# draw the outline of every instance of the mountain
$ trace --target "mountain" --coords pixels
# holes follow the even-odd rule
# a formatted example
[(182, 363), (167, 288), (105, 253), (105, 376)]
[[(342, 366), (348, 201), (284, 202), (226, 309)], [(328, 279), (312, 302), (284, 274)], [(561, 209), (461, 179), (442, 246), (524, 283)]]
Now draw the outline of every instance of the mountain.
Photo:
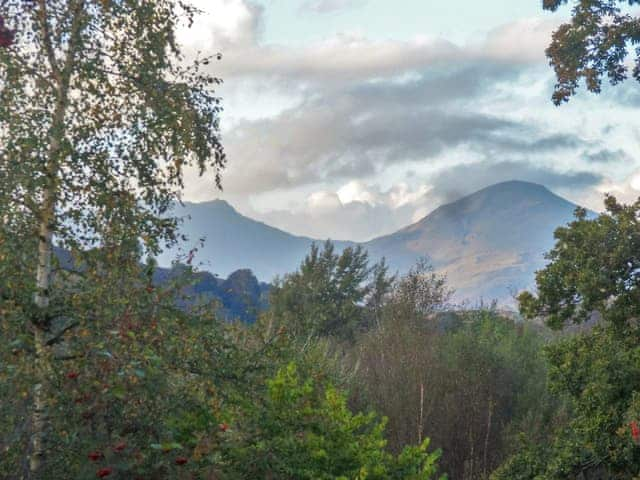
[[(478, 299), (509, 301), (512, 291), (533, 286), (535, 270), (544, 266), (543, 254), (553, 246), (553, 230), (571, 220), (576, 205), (556, 195), (541, 185), (519, 181), (511, 181), (493, 185), (449, 204), (443, 205), (416, 223), (389, 235), (377, 238), (363, 244), (374, 260), (385, 256), (392, 269), (402, 272), (408, 270), (419, 257), (427, 257), (438, 271), (447, 275), (450, 285), (456, 289), (456, 301), (467, 299), (475, 303)], [(175, 213), (190, 216), (183, 226), (183, 232), (193, 240), (206, 236), (204, 247), (198, 252), (197, 259), (207, 261), (204, 268), (225, 276), (238, 269), (249, 268), (263, 281), (271, 281), (272, 277), (296, 270), (314, 239), (296, 236), (241, 215), (227, 203), (221, 200), (202, 203), (187, 203)], [(172, 251), (164, 254), (159, 260), (162, 265), (168, 265), (177, 252)], [(338, 250), (353, 243), (337, 241), (336, 246)]]
[[(189, 244), (196, 246), (198, 239), (205, 238), (204, 246), (197, 252), (196, 259), (205, 263), (203, 268), (225, 277), (238, 269), (251, 269), (260, 280), (271, 281), (275, 276), (296, 270), (312, 244), (316, 240), (306, 237), (296, 236), (241, 215), (223, 199), (200, 203), (191, 203), (185, 202), (184, 206), (177, 207), (173, 214), (186, 218), (180, 230), (189, 238)], [(158, 259), (161, 266), (169, 266), (179, 252), (173, 249), (162, 254)], [(346, 242), (336, 242), (337, 248), (344, 248)]]
[(450, 284), (456, 289), (456, 299), (509, 300), (514, 291), (533, 286), (535, 271), (544, 265), (543, 253), (549, 250), (554, 244), (553, 235), (554, 230), (572, 219), (576, 205), (556, 195), (541, 185), (519, 181), (510, 181), (491, 186), (449, 204), (443, 205), (418, 222), (390, 235), (375, 239), (364, 245), (374, 257), (386, 256), (393, 268), (404, 271), (410, 267), (418, 256), (424, 255), (438, 271), (446, 274)]

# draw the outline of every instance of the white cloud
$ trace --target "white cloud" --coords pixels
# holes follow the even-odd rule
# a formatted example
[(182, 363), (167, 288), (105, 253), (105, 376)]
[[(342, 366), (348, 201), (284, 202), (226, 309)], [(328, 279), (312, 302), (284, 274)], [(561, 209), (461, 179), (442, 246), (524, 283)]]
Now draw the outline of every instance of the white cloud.
[(188, 52), (193, 53), (198, 50), (205, 52), (212, 53), (223, 50), (256, 45), (259, 39), (263, 12), (262, 7), (244, 0), (192, 0), (192, 4), (203, 12), (196, 17), (194, 23), (190, 28), (184, 27), (179, 31), (179, 40), (186, 48)]
[(372, 206), (376, 205), (379, 201), (378, 195), (368, 190), (365, 184), (359, 180), (353, 180), (342, 187), (336, 192), (340, 200), (344, 205), (353, 202), (359, 202), (366, 203)]
[[(224, 60), (211, 64), (212, 72), (226, 80), (220, 91), (225, 107), (222, 122), (229, 166), (222, 179), (228, 199), (241, 201), (245, 212), (297, 234), (362, 240), (397, 229), (423, 217), (436, 206), (500, 179), (534, 180), (556, 188), (565, 181), (572, 200), (601, 205), (603, 189), (614, 189), (629, 199), (640, 184), (640, 179), (597, 183), (601, 173), (614, 165), (604, 163), (606, 150), (630, 149), (623, 143), (612, 148), (598, 132), (596, 142), (576, 113), (545, 110), (553, 78), (543, 53), (556, 22), (538, 18), (519, 20), (480, 35), (474, 42), (459, 44), (427, 33), (408, 40), (372, 40), (362, 33), (341, 33), (311, 44), (294, 47), (266, 44), (262, 35), (265, 10), (249, 0), (197, 0), (207, 13), (191, 30), (182, 34), (190, 54), (222, 52)], [(250, 211), (251, 198), (282, 196), (298, 207), (258, 213)], [(218, 194), (210, 185), (189, 177), (187, 197), (192, 200), (205, 200)], [(387, 176), (390, 170), (417, 169), (421, 180), (411, 179), (409, 184)], [(336, 0), (313, 0), (316, 8), (338, 7)], [(594, 153), (586, 175), (583, 151)], [(426, 175), (420, 166), (429, 165), (433, 175)], [(473, 176), (463, 172), (473, 162)], [(562, 164), (565, 175), (552, 170)], [(589, 112), (583, 109), (577, 113), (586, 116)]]
[(305, 235), (320, 239), (327, 238), (360, 241), (365, 241), (380, 235), (393, 232), (417, 220), (417, 213), (423, 213), (420, 218), (428, 213), (436, 204), (433, 198), (428, 195), (430, 188), (421, 185), (413, 189), (405, 183), (398, 184), (387, 190), (383, 190), (379, 186), (358, 181), (351, 181), (339, 187), (334, 191), (320, 190), (309, 194), (304, 202), (298, 206), (285, 210), (258, 211), (246, 208), (243, 213), (295, 234)]

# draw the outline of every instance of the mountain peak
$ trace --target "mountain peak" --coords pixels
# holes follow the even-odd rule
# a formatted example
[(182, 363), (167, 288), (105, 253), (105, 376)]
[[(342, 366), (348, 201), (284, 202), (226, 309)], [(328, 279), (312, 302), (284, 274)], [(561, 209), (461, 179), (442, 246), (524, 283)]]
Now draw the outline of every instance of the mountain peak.
[(495, 183), (475, 192), (478, 193), (485, 191), (489, 191), (508, 190), (517, 189), (521, 192), (525, 191), (538, 191), (552, 193), (546, 186), (533, 182), (515, 179), (511, 180)]
[(229, 203), (225, 200), (221, 199), (215, 199), (201, 202), (184, 202), (184, 205), (187, 210), (191, 210), (206, 211), (212, 213), (232, 215), (239, 215), (239, 212)]

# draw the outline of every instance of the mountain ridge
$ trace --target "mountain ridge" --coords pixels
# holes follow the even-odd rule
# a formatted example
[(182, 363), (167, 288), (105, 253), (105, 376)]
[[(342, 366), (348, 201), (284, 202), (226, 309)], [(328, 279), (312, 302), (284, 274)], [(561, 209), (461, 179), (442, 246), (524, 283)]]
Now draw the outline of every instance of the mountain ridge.
[[(438, 207), (420, 220), (393, 233), (364, 242), (335, 241), (338, 252), (349, 245), (361, 245), (369, 251), (372, 261), (385, 257), (392, 269), (401, 272), (408, 270), (419, 257), (426, 257), (438, 272), (447, 275), (452, 287), (457, 290), (456, 300), (498, 299), (507, 303), (512, 302), (511, 291), (532, 287), (535, 271), (544, 265), (543, 253), (553, 247), (553, 230), (572, 219), (576, 205), (557, 195), (543, 185), (517, 180), (512, 180), (492, 185)], [(226, 201), (221, 199), (200, 203), (186, 203), (175, 214), (188, 213), (191, 217), (191, 223), (186, 223), (189, 238), (208, 237), (197, 257), (215, 266), (217, 272), (223, 275), (242, 268), (251, 268), (260, 280), (271, 281), (274, 276), (280, 276), (297, 268), (311, 245), (324, 240), (290, 234), (285, 231), (242, 215)], [(160, 259), (162, 265), (174, 251)]]

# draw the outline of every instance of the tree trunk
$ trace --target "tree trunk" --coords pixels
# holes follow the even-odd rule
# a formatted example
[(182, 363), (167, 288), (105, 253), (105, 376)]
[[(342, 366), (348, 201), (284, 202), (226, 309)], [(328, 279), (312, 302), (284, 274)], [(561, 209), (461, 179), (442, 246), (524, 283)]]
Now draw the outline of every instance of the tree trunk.
[[(34, 298), (37, 318), (34, 319), (35, 370), (37, 381), (33, 389), (33, 399), (31, 449), (31, 455), (29, 461), (30, 478), (39, 479), (45, 471), (47, 444), (47, 435), (49, 427), (48, 408), (48, 390), (47, 385), (51, 372), (50, 353), (45, 340), (45, 333), (48, 327), (49, 315), (52, 245), (53, 229), (55, 213), (55, 202), (54, 197), (55, 181), (50, 177), (50, 184), (44, 193), (43, 206), (40, 214), (38, 258), (36, 278), (36, 292)], [(50, 152), (54, 159), (59, 153), (59, 142), (54, 140), (51, 145)]]
[(491, 431), (493, 411), (494, 405), (492, 396), (490, 394), (488, 403), (487, 426), (484, 445), (484, 456), (483, 460), (484, 466), (484, 478), (487, 478), (488, 456), (488, 451)]
[(49, 63), (50, 72), (56, 86), (56, 102), (49, 134), (49, 145), (44, 173), (46, 181), (42, 194), (42, 206), (38, 218), (39, 225), (38, 236), (38, 258), (36, 278), (37, 283), (34, 298), (37, 318), (32, 319), (35, 328), (34, 339), (36, 356), (35, 363), (36, 382), (33, 391), (31, 454), (29, 460), (29, 478), (35, 480), (42, 478), (47, 471), (46, 465), (48, 452), (47, 435), (50, 428), (48, 407), (49, 403), (49, 383), (52, 371), (51, 364), (51, 353), (45, 339), (51, 318), (49, 308), (51, 293), (51, 266), (53, 246), (53, 237), (57, 222), (56, 214), (59, 195), (62, 148), (66, 133), (65, 119), (68, 105), (70, 83), (74, 70), (75, 57), (80, 47), (80, 35), (84, 21), (83, 17), (85, 0), (69, 1), (67, 14), (71, 19), (70, 33), (64, 62), (60, 64), (55, 54), (55, 47), (49, 23), (47, 0), (38, 0), (37, 17), (42, 35), (43, 48)]
[(420, 382), (420, 403), (418, 423), (418, 444), (421, 445), (423, 440), (423, 430), (424, 398), (424, 383)]

